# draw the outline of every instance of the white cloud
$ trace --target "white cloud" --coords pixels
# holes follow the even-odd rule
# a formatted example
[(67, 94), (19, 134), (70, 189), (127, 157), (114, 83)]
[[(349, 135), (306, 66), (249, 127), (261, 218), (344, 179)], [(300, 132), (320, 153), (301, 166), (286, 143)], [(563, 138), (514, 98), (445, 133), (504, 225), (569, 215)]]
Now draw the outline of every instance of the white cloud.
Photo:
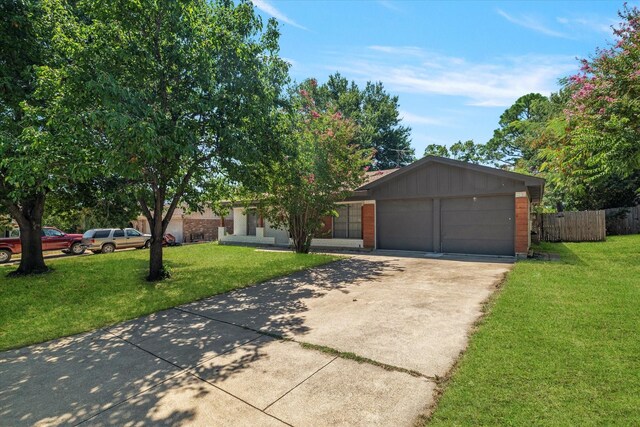
[(259, 9), (278, 20), (290, 25), (304, 30), (308, 30), (307, 28), (299, 24), (293, 20), (289, 18), (283, 13), (276, 8), (266, 0), (251, 0), (252, 3)]
[(281, 57), (281, 59), (290, 64), (290, 66), (294, 67), (299, 66), (299, 65), (298, 61), (295, 60), (288, 57)]
[(575, 57), (557, 56), (525, 55), (514, 57), (496, 57), (490, 62), (474, 62), (460, 58), (431, 53), (416, 47), (403, 63), (396, 58), (388, 59), (397, 51), (390, 47), (384, 50), (375, 49), (381, 54), (374, 58), (364, 54), (352, 55), (346, 60), (326, 67), (330, 70), (339, 69), (344, 74), (361, 81), (382, 81), (389, 90), (393, 92), (426, 94), (466, 98), (466, 105), (486, 107), (496, 107), (509, 106), (520, 96), (532, 92), (547, 94), (557, 89), (557, 79), (576, 70)]
[(612, 34), (612, 27), (619, 23), (615, 19), (602, 17), (575, 17), (571, 18), (563, 17), (556, 17), (557, 22), (572, 29), (585, 28), (591, 31), (608, 34)]
[(567, 34), (554, 30), (548, 27), (541, 22), (537, 19), (531, 16), (524, 15), (517, 17), (511, 15), (507, 13), (500, 9), (497, 9), (497, 13), (507, 20), (512, 23), (552, 37), (569, 38)]
[(401, 10), (399, 6), (394, 2), (389, 0), (378, 0), (378, 4), (388, 9), (396, 12), (400, 12)]
[(447, 120), (442, 118), (427, 116), (420, 115), (401, 110), (398, 115), (403, 119), (403, 121), (411, 125), (419, 124), (424, 125), (443, 126), (447, 125)]
[(418, 47), (412, 46), (391, 46), (373, 45), (368, 47), (368, 49), (378, 52), (386, 53), (390, 54), (406, 56), (422, 56), (424, 53), (422, 49)]

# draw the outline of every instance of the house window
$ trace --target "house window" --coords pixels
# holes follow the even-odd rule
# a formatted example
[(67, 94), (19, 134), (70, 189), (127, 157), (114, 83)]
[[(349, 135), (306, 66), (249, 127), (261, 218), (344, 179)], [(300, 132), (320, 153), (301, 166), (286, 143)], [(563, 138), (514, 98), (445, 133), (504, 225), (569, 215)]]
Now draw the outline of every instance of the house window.
[(362, 212), (361, 204), (347, 204), (345, 205), (339, 205), (337, 209), (338, 215), (333, 221), (333, 237), (336, 238), (362, 239), (361, 211)]

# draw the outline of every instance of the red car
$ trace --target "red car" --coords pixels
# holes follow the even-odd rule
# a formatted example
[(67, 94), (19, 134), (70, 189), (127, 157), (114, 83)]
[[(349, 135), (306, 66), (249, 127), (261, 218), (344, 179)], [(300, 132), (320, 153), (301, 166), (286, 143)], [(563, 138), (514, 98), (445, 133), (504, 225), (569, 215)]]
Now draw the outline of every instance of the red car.
[[(84, 253), (85, 249), (82, 245), (82, 234), (67, 234), (53, 227), (43, 227), (41, 240), (43, 251), (61, 250), (65, 253), (75, 255), (79, 255)], [(21, 254), (21, 242), (19, 237), (11, 237), (7, 238), (0, 238), (0, 264), (9, 262), (13, 254)]]

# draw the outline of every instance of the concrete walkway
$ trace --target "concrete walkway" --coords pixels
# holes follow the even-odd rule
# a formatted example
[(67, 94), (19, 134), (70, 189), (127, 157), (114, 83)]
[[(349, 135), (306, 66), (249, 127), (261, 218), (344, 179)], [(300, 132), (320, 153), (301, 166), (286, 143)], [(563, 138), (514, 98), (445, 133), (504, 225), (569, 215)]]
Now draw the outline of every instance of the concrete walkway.
[[(117, 326), (0, 354), (0, 424), (5, 425), (204, 425), (410, 425), (432, 402), (437, 379), (447, 373), (466, 344), (468, 331), (480, 315), (481, 305), (512, 265), (500, 260), (432, 259), (391, 255), (358, 256), (297, 274), (144, 317)], [(360, 360), (353, 360), (341, 352), (355, 353)]]

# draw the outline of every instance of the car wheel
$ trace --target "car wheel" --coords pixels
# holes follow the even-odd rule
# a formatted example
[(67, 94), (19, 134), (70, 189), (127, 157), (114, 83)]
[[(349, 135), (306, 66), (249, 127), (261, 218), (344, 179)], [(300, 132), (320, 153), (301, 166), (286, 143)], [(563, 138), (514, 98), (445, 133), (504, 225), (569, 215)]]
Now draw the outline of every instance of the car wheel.
[(76, 242), (72, 244), (70, 248), (70, 253), (73, 255), (80, 255), (84, 253), (86, 248), (79, 242)]
[(148, 240), (145, 242), (144, 249), (149, 249), (151, 245), (151, 244), (150, 240)]
[(12, 254), (12, 252), (6, 249), (0, 249), (0, 264), (6, 263), (10, 261)]
[(110, 243), (107, 243), (102, 246), (102, 253), (112, 253), (115, 251), (115, 247), (114, 245)]

